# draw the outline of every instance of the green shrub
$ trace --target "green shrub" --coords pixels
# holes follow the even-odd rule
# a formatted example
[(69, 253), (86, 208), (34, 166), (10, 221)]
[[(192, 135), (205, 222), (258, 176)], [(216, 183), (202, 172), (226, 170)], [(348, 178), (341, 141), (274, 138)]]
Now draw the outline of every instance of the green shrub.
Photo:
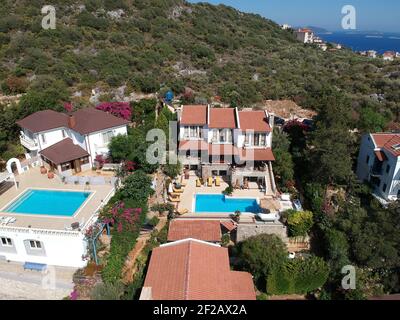
[(97, 284), (94, 288), (91, 293), (91, 299), (94, 300), (120, 300), (122, 296), (124, 293), (124, 285), (120, 282), (117, 282), (113, 283), (103, 283)]
[(306, 236), (310, 230), (313, 225), (313, 213), (310, 211), (297, 211), (291, 210), (289, 213), (287, 220), (288, 227), (289, 231), (289, 235), (293, 237), (304, 236)]

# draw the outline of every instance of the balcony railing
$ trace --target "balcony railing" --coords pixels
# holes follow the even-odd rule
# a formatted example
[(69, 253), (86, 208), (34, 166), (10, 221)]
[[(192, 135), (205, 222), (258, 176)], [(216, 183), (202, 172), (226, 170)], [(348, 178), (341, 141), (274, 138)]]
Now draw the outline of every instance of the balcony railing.
[(383, 168), (378, 168), (372, 167), (370, 171), (370, 174), (373, 176), (377, 177), (382, 176), (383, 172)]
[(37, 142), (27, 136), (23, 134), (21, 134), (20, 137), (20, 141), (23, 146), (31, 150), (39, 149), (37, 148), (39, 147)]

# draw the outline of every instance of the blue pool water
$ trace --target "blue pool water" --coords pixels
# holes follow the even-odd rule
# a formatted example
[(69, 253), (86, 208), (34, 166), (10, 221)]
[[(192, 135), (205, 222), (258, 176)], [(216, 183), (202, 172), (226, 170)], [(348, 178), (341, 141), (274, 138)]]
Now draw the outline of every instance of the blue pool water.
[(74, 214), (87, 199), (90, 195), (90, 192), (55, 191), (53, 190), (41, 190), (29, 189), (4, 210), (5, 212), (14, 213), (38, 215), (65, 216), (73, 216)]
[(223, 195), (205, 195), (197, 194), (195, 200), (195, 212), (198, 213), (206, 212), (209, 213), (233, 213), (237, 210), (242, 212), (246, 212), (255, 213), (260, 212), (260, 208), (255, 198), (234, 198), (226, 197)]

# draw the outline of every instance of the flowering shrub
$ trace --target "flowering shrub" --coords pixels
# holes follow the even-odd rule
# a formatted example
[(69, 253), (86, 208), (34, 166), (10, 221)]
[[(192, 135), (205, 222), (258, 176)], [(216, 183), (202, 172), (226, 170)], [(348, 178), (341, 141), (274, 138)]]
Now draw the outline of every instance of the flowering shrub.
[(137, 163), (129, 160), (125, 160), (127, 161), (124, 161), (123, 168), (125, 172), (133, 172), (135, 169), (137, 164), (135, 164)]
[(72, 103), (68, 102), (65, 102), (63, 106), (65, 110), (65, 111), (69, 113), (73, 111), (73, 107)]
[(108, 112), (118, 117), (122, 118), (126, 120), (131, 120), (132, 114), (132, 110), (129, 103), (127, 102), (104, 102), (95, 107), (97, 108), (96, 109), (106, 112)]

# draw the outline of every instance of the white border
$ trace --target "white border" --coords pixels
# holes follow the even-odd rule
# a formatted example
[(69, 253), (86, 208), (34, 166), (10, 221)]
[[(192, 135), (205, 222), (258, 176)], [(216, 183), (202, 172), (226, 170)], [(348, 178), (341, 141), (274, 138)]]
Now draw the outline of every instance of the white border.
[[(45, 218), (71, 219), (74, 219), (82, 210), (92, 198), (96, 192), (96, 190), (85, 191), (81, 191), (68, 189), (61, 189), (39, 188), (35, 188), (29, 187), (24, 189), (21, 193), (8, 202), (5, 206), (1, 208), (0, 213), (5, 214), (12, 216), (38, 217)], [(86, 192), (91, 194), (80, 206), (74, 213), (72, 216), (61, 215), (41, 214), (18, 213), (14, 212), (9, 212), (3, 211), (21, 197), (29, 190), (41, 190), (67, 192), (75, 192), (84, 193)]]

